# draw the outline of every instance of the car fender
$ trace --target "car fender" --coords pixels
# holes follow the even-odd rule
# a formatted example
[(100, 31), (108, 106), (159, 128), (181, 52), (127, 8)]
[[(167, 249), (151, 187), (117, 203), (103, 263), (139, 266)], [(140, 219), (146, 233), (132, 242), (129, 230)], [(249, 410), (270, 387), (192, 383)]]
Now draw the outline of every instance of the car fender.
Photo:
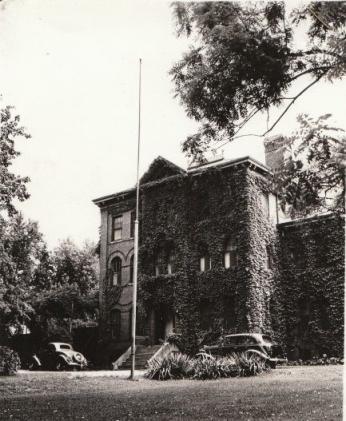
[(65, 361), (64, 362), (67, 364), (70, 364), (71, 362), (71, 358), (70, 358), (64, 354), (63, 353), (59, 353), (57, 356), (57, 359), (61, 359)]
[(271, 358), (268, 355), (256, 349), (249, 349), (245, 351), (244, 354), (255, 354), (266, 360), (268, 360)]
[(35, 367), (36, 365), (37, 368), (42, 367), (42, 364), (40, 360), (36, 354), (35, 354), (33, 355), (32, 355), (31, 359), (31, 363), (29, 364), (33, 363), (34, 364), (33, 367)]

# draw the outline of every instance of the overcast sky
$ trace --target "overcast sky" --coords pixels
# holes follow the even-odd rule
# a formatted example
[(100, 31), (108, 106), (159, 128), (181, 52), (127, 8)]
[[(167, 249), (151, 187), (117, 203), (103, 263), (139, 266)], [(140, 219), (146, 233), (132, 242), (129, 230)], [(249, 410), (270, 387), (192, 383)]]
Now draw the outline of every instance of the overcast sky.
[[(138, 58), (143, 58), (142, 79), (142, 140), (141, 173), (156, 156), (160, 155), (186, 168), (187, 161), (180, 151), (180, 145), (186, 136), (194, 132), (197, 124), (187, 118), (177, 99), (173, 99), (173, 87), (168, 72), (173, 63), (180, 58), (188, 44), (186, 40), (176, 38), (169, 3), (164, 1), (127, 0), (5, 0), (0, 5), (0, 92), (2, 96), (0, 106), (13, 105), (32, 137), (29, 141), (20, 141), (17, 146), (22, 153), (15, 166), (16, 171), (31, 178), (29, 189), (32, 198), (20, 206), (26, 217), (37, 220), (50, 247), (57, 246), (59, 239), (70, 237), (79, 244), (86, 240), (98, 241), (99, 209), (92, 203), (92, 199), (135, 185), (137, 128)], [(344, 128), (346, 88), (344, 83), (338, 82), (333, 84), (320, 83), (307, 92), (291, 110), (273, 133), (289, 133), (295, 126), (296, 115), (302, 111), (317, 116), (328, 112), (333, 114), (335, 123)], [(262, 141), (257, 138), (237, 140), (225, 149), (225, 156), (232, 159), (249, 154), (259, 160), (264, 160)], [(244, 132), (262, 132), (266, 125), (266, 116), (259, 116)], [(307, 83), (307, 79), (292, 87), (292, 94)]]

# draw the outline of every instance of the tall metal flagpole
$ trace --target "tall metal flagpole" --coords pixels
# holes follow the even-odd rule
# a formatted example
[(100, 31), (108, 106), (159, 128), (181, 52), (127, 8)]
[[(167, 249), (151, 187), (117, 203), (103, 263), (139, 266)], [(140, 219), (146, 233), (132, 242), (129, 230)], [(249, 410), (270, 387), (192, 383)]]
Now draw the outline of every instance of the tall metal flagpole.
[(136, 336), (136, 317), (137, 295), (137, 288), (138, 266), (138, 254), (139, 218), (139, 171), (140, 149), (140, 140), (141, 118), (141, 70), (142, 60), (140, 57), (139, 62), (139, 97), (138, 120), (138, 134), (137, 157), (137, 172), (136, 195), (136, 205), (135, 222), (134, 245), (134, 270), (133, 277), (134, 275), (133, 284), (132, 313), (132, 330), (131, 334), (132, 338), (131, 351), (132, 360), (131, 369), (131, 379), (134, 380), (135, 366), (135, 356), (136, 346), (135, 342)]

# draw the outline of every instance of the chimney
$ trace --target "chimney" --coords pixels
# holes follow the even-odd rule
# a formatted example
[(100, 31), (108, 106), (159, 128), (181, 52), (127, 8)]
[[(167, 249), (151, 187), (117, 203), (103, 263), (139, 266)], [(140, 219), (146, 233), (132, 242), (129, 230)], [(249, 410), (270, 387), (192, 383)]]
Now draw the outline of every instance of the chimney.
[(276, 171), (283, 167), (285, 159), (285, 154), (286, 156), (288, 151), (290, 154), (290, 148), (291, 140), (283, 135), (276, 135), (264, 139), (265, 157), (265, 163), (272, 171)]

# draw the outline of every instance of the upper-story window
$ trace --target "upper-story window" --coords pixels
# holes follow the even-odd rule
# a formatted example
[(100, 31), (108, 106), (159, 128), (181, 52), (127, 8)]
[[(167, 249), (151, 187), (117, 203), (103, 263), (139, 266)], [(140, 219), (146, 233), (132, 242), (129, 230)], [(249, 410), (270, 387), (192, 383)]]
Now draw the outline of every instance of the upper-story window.
[(112, 286), (116, 286), (121, 284), (122, 272), (122, 262), (120, 257), (117, 256), (112, 260), (111, 265), (111, 278)]
[(135, 225), (136, 213), (135, 211), (131, 211), (130, 229), (130, 237), (133, 238), (134, 238), (135, 230)]
[(155, 257), (155, 276), (159, 276), (158, 275), (167, 273), (166, 270), (166, 260), (164, 254), (164, 250), (160, 249), (157, 253)]
[(174, 273), (175, 269), (175, 257), (174, 248), (170, 247), (163, 247), (165, 248), (160, 248), (157, 252), (155, 258), (155, 276), (157, 276), (161, 274), (170, 274)]
[(133, 283), (134, 279), (134, 255), (132, 255), (130, 259), (130, 283)]
[(167, 273), (170, 274), (174, 273), (175, 267), (175, 256), (173, 250), (171, 250), (168, 252), (167, 259)]
[(118, 216), (113, 217), (112, 224), (112, 241), (120, 240), (122, 237), (122, 229), (123, 219), (122, 215), (118, 215)]
[(271, 246), (267, 245), (266, 248), (266, 268), (272, 270), (273, 268), (273, 254)]
[(234, 267), (236, 267), (238, 263), (238, 258), (237, 247), (234, 241), (230, 239), (226, 242), (226, 243), (224, 255), (224, 266), (226, 269)]
[(206, 243), (202, 242), (198, 244), (199, 260), (199, 271), (202, 272), (206, 271), (211, 269), (211, 260), (209, 252), (208, 246)]
[(261, 201), (262, 207), (264, 214), (268, 219), (270, 214), (269, 199), (269, 195), (266, 193), (261, 193)]
[(199, 268), (200, 272), (203, 272), (211, 269), (211, 259), (208, 253), (204, 253), (206, 254), (200, 256), (199, 261)]

